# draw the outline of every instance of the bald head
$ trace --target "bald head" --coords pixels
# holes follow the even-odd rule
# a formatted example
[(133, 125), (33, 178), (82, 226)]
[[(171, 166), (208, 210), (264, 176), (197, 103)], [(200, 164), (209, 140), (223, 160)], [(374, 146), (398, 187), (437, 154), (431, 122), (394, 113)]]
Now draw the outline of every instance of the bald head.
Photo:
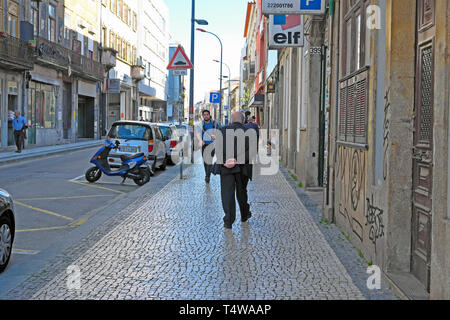
[(231, 123), (235, 123), (235, 122), (243, 124), (245, 120), (245, 115), (241, 112), (237, 111), (239, 112), (234, 112), (231, 116)]

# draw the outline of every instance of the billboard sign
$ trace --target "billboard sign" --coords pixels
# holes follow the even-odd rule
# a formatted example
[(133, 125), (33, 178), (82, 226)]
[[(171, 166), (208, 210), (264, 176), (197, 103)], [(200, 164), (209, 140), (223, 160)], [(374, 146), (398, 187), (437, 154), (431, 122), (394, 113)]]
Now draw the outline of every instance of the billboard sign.
[(325, 0), (262, 0), (262, 12), (264, 15), (283, 14), (298, 14), (319, 15), (324, 14), (326, 6)]
[(274, 49), (288, 47), (303, 47), (304, 43), (304, 38), (303, 15), (271, 15), (269, 18), (269, 49)]

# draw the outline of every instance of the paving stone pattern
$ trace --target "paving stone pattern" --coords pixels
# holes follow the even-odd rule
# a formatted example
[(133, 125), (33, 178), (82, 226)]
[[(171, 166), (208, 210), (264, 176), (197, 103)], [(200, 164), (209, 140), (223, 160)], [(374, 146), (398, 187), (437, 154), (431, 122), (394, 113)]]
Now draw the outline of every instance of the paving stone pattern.
[(253, 216), (246, 224), (237, 219), (231, 231), (223, 228), (223, 212), (221, 208), (219, 177), (212, 177), (210, 185), (205, 185), (202, 165), (193, 165), (186, 171), (187, 179), (183, 180), (175, 179), (136, 210), (101, 239), (91, 248), (72, 262), (81, 272), (80, 289), (68, 289), (68, 272), (61, 272), (33, 295), (33, 299), (253, 299), (365, 299), (364, 295), (358, 289), (306, 209), (281, 173), (274, 176), (258, 176), (249, 185), (249, 197)]
[(303, 188), (298, 187), (299, 181), (293, 180), (290, 172), (285, 168), (281, 167), (280, 170), (299, 198), (312, 217), (314, 221), (337, 256), (353, 280), (354, 284), (358, 287), (367, 300), (398, 300), (399, 298), (389, 289), (387, 284), (382, 280), (380, 289), (370, 290), (367, 286), (367, 280), (369, 275), (367, 273), (368, 262), (359, 255), (357, 250), (344, 236), (339, 228), (335, 225), (323, 220), (322, 208), (323, 194), (321, 191), (308, 191)]

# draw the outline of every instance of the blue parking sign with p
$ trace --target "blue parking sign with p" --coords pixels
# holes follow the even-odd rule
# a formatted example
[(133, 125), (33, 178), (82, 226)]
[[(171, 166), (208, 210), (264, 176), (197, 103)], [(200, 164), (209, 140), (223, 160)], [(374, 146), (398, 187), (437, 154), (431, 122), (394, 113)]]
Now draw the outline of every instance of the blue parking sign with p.
[(220, 103), (220, 93), (218, 92), (211, 92), (210, 95), (210, 103)]
[(325, 1), (321, 0), (300, 0), (300, 10), (307, 10), (320, 11), (324, 11), (325, 7)]

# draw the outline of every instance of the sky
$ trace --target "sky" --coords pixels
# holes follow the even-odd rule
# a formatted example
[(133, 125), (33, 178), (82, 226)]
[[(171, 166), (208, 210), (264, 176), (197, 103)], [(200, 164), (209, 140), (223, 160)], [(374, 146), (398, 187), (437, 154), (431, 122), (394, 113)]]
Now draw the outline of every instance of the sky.
[[(231, 78), (238, 78), (239, 74), (241, 53), (245, 40), (243, 36), (244, 34), (245, 19), (248, 0), (195, 0), (196, 14), (196, 19), (203, 19), (208, 21), (209, 25), (205, 26), (196, 25), (196, 27), (201, 28), (214, 33), (222, 40), (223, 46), (223, 62), (229, 66), (231, 71)], [(204, 99), (205, 94), (213, 90), (219, 90), (220, 64), (212, 61), (215, 59), (220, 61), (220, 45), (218, 40), (213, 35), (196, 31), (195, 34), (195, 57), (194, 64), (195, 70), (194, 103)], [(185, 50), (190, 59), (191, 26), (191, 0), (163, 0), (169, 9), (170, 18), (169, 25), (172, 38), (172, 42), (181, 44)], [(223, 75), (228, 77), (228, 69), (224, 64), (223, 69)], [(224, 82), (223, 87), (227, 87), (228, 83)]]

